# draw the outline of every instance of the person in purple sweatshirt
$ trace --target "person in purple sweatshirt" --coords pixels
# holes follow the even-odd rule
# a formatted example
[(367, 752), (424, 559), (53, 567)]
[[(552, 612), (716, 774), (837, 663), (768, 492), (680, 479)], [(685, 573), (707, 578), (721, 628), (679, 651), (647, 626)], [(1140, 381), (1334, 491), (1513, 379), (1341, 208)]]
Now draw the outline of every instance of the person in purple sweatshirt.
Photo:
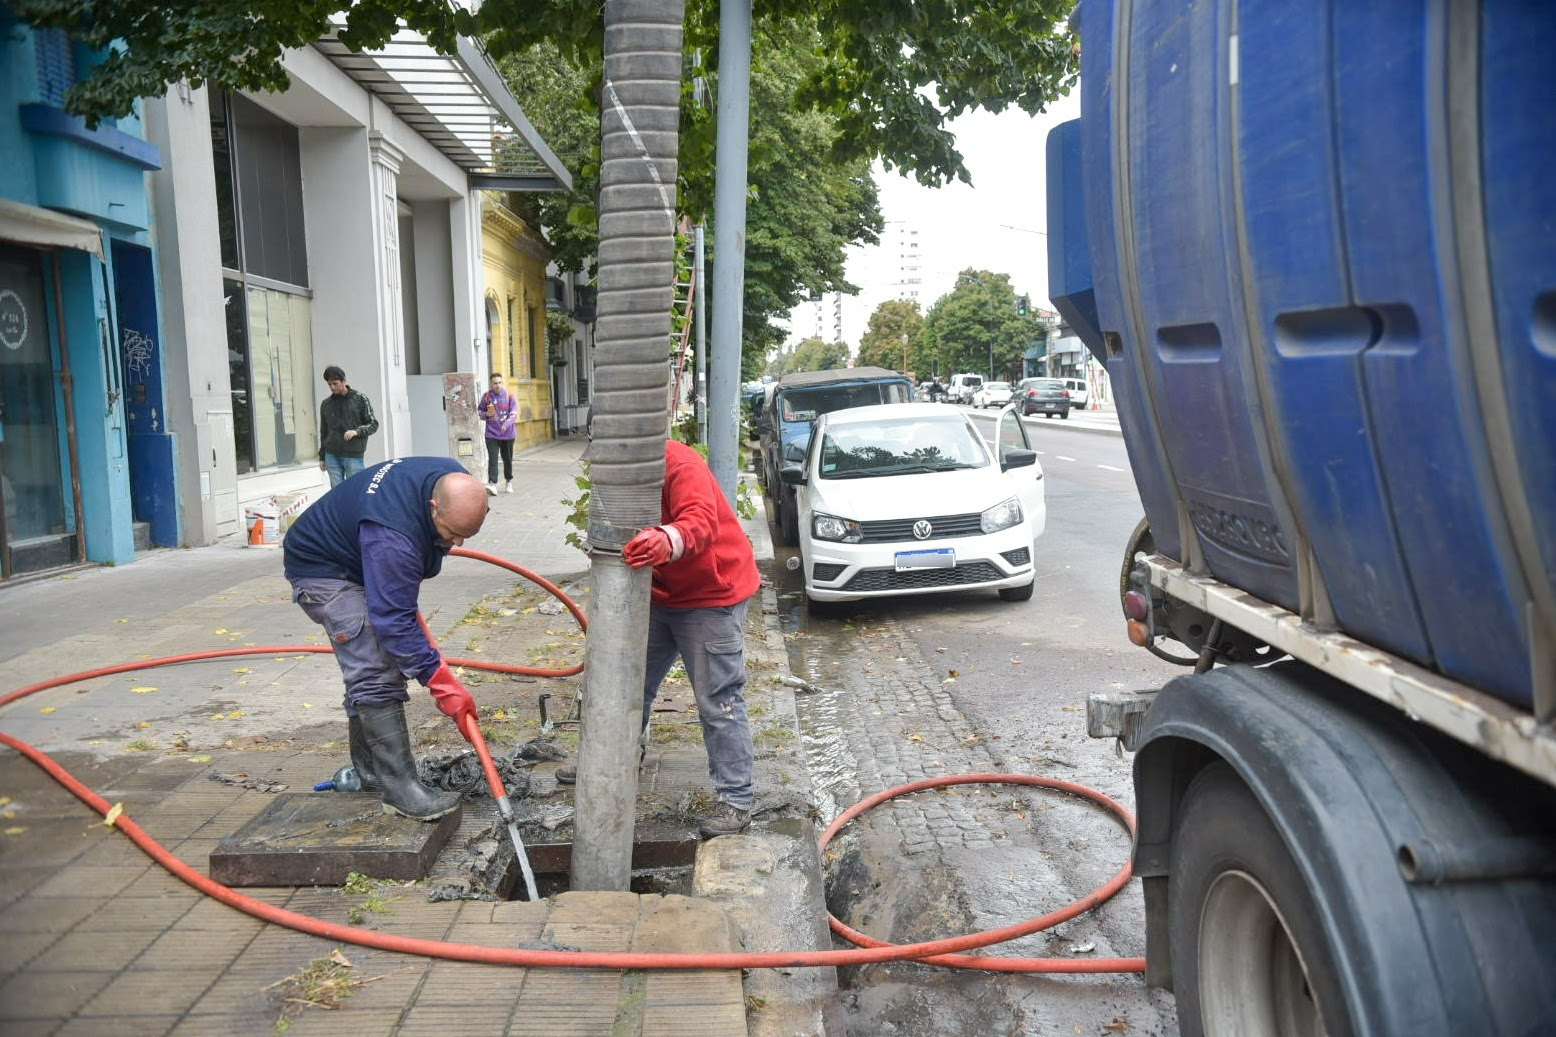
[(497, 492), (499, 456), (502, 462), (507, 493), (513, 493), (512, 459), (516, 430), (517, 398), (505, 389), (503, 375), (494, 372), (490, 379), (490, 388), (479, 401), (478, 412), (484, 418), (488, 465), (487, 494), (495, 496)]

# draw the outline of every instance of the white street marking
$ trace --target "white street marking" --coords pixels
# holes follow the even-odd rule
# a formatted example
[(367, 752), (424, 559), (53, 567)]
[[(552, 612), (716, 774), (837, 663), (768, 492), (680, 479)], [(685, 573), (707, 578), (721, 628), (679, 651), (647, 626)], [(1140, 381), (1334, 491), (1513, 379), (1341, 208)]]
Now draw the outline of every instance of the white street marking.
[(1075, 458), (1062, 455), (1055, 455), (1057, 459), (1067, 461), (1074, 462)]
[(1123, 472), (1125, 469), (1103, 464), (1098, 464), (1097, 467), (1107, 470), (1117, 472)]

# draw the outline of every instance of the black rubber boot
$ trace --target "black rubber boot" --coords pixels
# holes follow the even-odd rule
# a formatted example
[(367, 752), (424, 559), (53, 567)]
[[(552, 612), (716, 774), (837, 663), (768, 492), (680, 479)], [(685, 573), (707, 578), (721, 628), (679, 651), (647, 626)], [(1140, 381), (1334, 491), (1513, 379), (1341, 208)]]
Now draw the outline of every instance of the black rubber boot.
[(363, 744), (373, 772), (382, 787), (381, 800), (384, 811), (423, 821), (435, 820), (458, 808), (461, 798), (458, 793), (434, 791), (420, 782), (410, 744), (403, 703), (393, 703), (388, 705), (359, 707)]
[(366, 748), (360, 716), (350, 716), (349, 721), (349, 742), (352, 765), (357, 775), (361, 791), (368, 792), (381, 792), (382, 786), (376, 775), (371, 757)]

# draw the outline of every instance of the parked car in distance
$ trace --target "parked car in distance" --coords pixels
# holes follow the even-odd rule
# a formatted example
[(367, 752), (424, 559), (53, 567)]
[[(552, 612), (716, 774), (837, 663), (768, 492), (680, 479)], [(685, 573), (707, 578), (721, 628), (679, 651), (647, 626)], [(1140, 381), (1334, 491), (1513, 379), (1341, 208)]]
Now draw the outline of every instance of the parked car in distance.
[(950, 403), (970, 404), (974, 393), (980, 388), (983, 382), (982, 376), (968, 373), (953, 374), (948, 385), (948, 399)]
[(1020, 410), (1023, 416), (1030, 416), (1040, 412), (1051, 418), (1056, 415), (1067, 419), (1071, 409), (1069, 393), (1062, 379), (1041, 377), (1025, 378), (1018, 384), (1013, 402)]
[(1084, 410), (1089, 404), (1089, 389), (1086, 379), (1077, 377), (1061, 379), (1069, 392), (1072, 410)]
[(771, 386), (757, 428), (763, 491), (774, 512), (773, 517), (781, 542), (791, 547), (798, 543), (798, 521), (793, 488), (781, 483), (777, 472), (785, 461), (802, 459), (816, 418), (831, 412), (860, 406), (910, 403), (913, 387), (906, 375), (882, 368), (869, 366), (788, 374)]
[(814, 602), (830, 602), (982, 588), (995, 589), (1005, 601), (1028, 600), (1034, 589), (1034, 546), (1047, 521), (1042, 469), (1015, 408), (1007, 408), (998, 418), (992, 447), (965, 412), (925, 403), (862, 407), (830, 413), (819, 418), (803, 461), (786, 462), (779, 475), (796, 493), (806, 594)]
[(977, 408), (1004, 407), (1011, 402), (1013, 391), (1009, 383), (1001, 381), (987, 381), (973, 394), (972, 405)]

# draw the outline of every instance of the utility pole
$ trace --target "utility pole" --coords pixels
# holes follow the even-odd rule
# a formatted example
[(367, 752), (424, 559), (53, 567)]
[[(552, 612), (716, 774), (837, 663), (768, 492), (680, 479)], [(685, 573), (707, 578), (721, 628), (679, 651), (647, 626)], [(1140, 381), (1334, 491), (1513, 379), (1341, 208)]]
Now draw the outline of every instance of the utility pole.
[(742, 322), (748, 159), (752, 0), (721, 0), (718, 95), (716, 108), (714, 286), (713, 369), (709, 389), (709, 463), (718, 484), (733, 507), (738, 476), (738, 387), (743, 338)]
[(695, 325), (696, 398), (695, 403), (698, 428), (698, 442), (708, 445), (708, 435), (706, 323), (707, 300), (709, 295), (707, 287), (704, 240), (705, 225), (699, 221), (694, 230), (694, 291), (693, 310)]

